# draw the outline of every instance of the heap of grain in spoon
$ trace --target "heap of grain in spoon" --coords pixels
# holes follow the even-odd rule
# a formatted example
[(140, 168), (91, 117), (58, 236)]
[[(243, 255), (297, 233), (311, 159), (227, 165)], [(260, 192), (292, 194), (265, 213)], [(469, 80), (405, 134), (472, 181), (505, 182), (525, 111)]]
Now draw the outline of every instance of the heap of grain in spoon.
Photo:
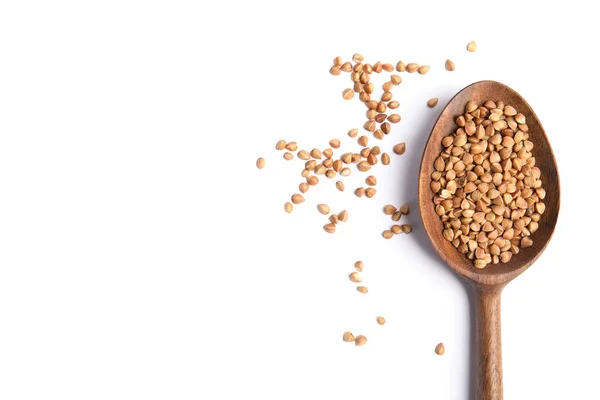
[(523, 248), (533, 245), (532, 235), (537, 231), (540, 219), (545, 210), (544, 198), (546, 194), (540, 179), (541, 172), (536, 165), (525, 116), (513, 107), (500, 101), (487, 101), (481, 106), (470, 100), (465, 106), (464, 113), (456, 118), (457, 130), (442, 140), (442, 151), (434, 163), (431, 186), (434, 196), (435, 211), (443, 223), (443, 236), (471, 260), (476, 268), (483, 269), (489, 264), (506, 263)]

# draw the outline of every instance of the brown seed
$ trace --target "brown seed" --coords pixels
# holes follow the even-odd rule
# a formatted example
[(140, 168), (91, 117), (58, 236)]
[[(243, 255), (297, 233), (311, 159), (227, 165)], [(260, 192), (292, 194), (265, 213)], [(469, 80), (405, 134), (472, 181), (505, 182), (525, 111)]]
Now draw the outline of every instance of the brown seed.
[(387, 106), (387, 107), (391, 109), (395, 109), (399, 107), (400, 103), (397, 101), (390, 101)]
[(293, 211), (293, 207), (292, 203), (288, 202), (287, 201), (284, 205), (284, 208), (285, 212), (290, 213)]
[(364, 61), (364, 57), (360, 54), (359, 53), (355, 53), (352, 58), (353, 61), (357, 63), (362, 63)]
[(376, 319), (378, 324), (380, 325), (384, 325), (386, 321), (384, 317), (378, 316)]
[(342, 62), (342, 57), (340, 56), (338, 56), (333, 59), (333, 64), (337, 66), (341, 66), (343, 61)]
[(388, 134), (391, 132), (391, 124), (388, 122), (384, 122), (383, 124), (382, 122), (380, 129), (382, 133), (387, 135)]
[(389, 239), (393, 237), (394, 233), (390, 230), (384, 230), (382, 234), (382, 235), (385, 239)]
[(275, 148), (277, 149), (275, 150), (281, 150), (285, 149), (287, 142), (283, 140), (279, 140), (276, 144)]
[(257, 168), (260, 169), (264, 168), (264, 167), (266, 163), (265, 159), (261, 157), (257, 159), (256, 164)]
[(293, 154), (289, 152), (285, 152), (283, 155), (283, 158), (288, 161), (293, 159), (294, 158)]
[(297, 157), (302, 160), (306, 161), (310, 159), (310, 154), (308, 151), (304, 150), (300, 150), (297, 154)]
[(365, 84), (366, 84), (370, 82), (370, 78), (369, 73), (366, 72), (362, 72), (360, 76), (360, 83)]
[(388, 205), (390, 204), (384, 206), (383, 211), (385, 215), (390, 215), (394, 214), (397, 210), (397, 208), (392, 205)]
[(393, 96), (391, 92), (390, 91), (386, 91), (382, 94), (381, 99), (383, 101), (389, 101), (391, 100)]
[(361, 261), (358, 261), (354, 263), (354, 267), (358, 272), (362, 272), (364, 265), (365, 264)]
[(368, 292), (368, 288), (365, 286), (357, 286), (356, 290), (363, 294), (367, 294)]
[(403, 224), (405, 225), (401, 225), (402, 231), (407, 234), (412, 232), (413, 228), (412, 229), (412, 225), (408, 224)]
[(398, 114), (392, 114), (387, 117), (387, 119), (392, 123), (396, 123), (400, 121), (401, 120), (401, 116)]
[(348, 218), (348, 214), (347, 210), (342, 210), (337, 216), (339, 220), (339, 221), (343, 222), (347, 222)]
[(364, 85), (364, 89), (366, 93), (371, 94), (373, 93), (374, 89), (374, 85), (371, 83), (367, 83), (369, 84)]
[(291, 198), (292, 203), (297, 204), (303, 203), (305, 201), (304, 197), (300, 194), (293, 194)]
[(362, 172), (366, 172), (366, 171), (370, 170), (371, 166), (367, 161), (362, 161), (357, 164), (357, 169)]
[(421, 65), (418, 69), (418, 73), (422, 75), (426, 75), (430, 68), (430, 66), (426, 65)]
[(365, 179), (365, 181), (368, 186), (376, 186), (377, 182), (376, 178), (372, 175)]
[(316, 160), (308, 160), (305, 164), (305, 168), (310, 171), (314, 170), (317, 165), (317, 164)]
[(505, 116), (514, 116), (518, 113), (517, 112), (514, 107), (513, 107), (509, 105), (505, 106), (503, 113)]
[(340, 172), (340, 175), (345, 177), (350, 175), (351, 174), (351, 170), (350, 169), (346, 167), (347, 168), (343, 168)]
[(328, 233), (334, 233), (336, 229), (335, 224), (331, 223), (330, 223), (323, 225), (323, 229)]
[(453, 61), (449, 59), (447, 59), (445, 63), (445, 66), (446, 70), (450, 71), (454, 71), (455, 69), (455, 65)]
[(419, 67), (420, 66), (416, 63), (410, 63), (406, 65), (406, 71), (410, 73), (418, 72), (417, 71)]
[(353, 342), (355, 339), (354, 335), (351, 332), (347, 331), (343, 333), (343, 341), (346, 342)]
[(466, 113), (470, 113), (474, 111), (478, 108), (478, 105), (473, 101), (468, 101), (465, 107), (465, 111)]
[(358, 335), (355, 339), (355, 345), (357, 346), (361, 346), (367, 343), (367, 339), (366, 337), (362, 335)]
[(285, 149), (289, 150), (290, 151), (296, 151), (298, 148), (298, 146), (296, 142), (290, 142), (285, 145)]
[(478, 259), (474, 261), (474, 266), (479, 269), (482, 269), (486, 267), (486, 262), (480, 259)]
[(512, 257), (512, 253), (509, 251), (504, 251), (506, 252), (502, 252), (500, 256), (500, 259), (503, 263), (507, 263)]
[(320, 150), (316, 148), (315, 148), (311, 151), (310, 155), (315, 159), (320, 159), (322, 158), (322, 154)]
[(398, 221), (400, 220), (402, 213), (399, 211), (397, 211), (392, 214), (392, 220), (397, 222)]
[(370, 132), (374, 132), (376, 128), (376, 122), (371, 120), (366, 122), (365, 123), (363, 126), (366, 130)]
[(360, 136), (357, 141), (359, 145), (364, 146), (362, 147), (367, 147), (368, 145), (368, 137), (363, 135), (364, 136)]
[(329, 216), (329, 220), (332, 224), (336, 225), (339, 221), (339, 219), (337, 215), (335, 214), (333, 214)]
[(408, 215), (410, 211), (409, 209), (409, 205), (410, 204), (406, 203), (402, 205), (399, 210), (403, 215)]
[(343, 182), (339, 181), (337, 181), (336, 184), (336, 188), (340, 191), (344, 191), (345, 188)]
[(406, 146), (405, 142), (401, 142), (403, 143), (396, 144), (393, 148), (393, 150), (396, 154), (400, 155), (404, 154), (405, 150), (406, 150)]
[(467, 50), (470, 52), (475, 52), (477, 49), (477, 45), (475, 41), (470, 41), (467, 46)]
[(335, 160), (334, 162), (333, 160), (332, 167), (333, 171), (338, 172), (340, 172), (343, 168), (343, 164), (342, 160)]
[(394, 70), (394, 66), (392, 64), (388, 63), (384, 63), (382, 66), (382, 69), (387, 72), (392, 72)]
[(365, 194), (367, 198), (371, 198), (375, 196), (377, 190), (371, 187), (370, 187), (365, 189)]
[(350, 281), (357, 283), (359, 283), (363, 280), (359, 272), (353, 272), (349, 274), (349, 277)]
[(441, 356), (442, 355), (445, 353), (445, 348), (443, 343), (439, 343), (435, 348), (435, 352), (436, 354)]
[(402, 78), (398, 75), (394, 75), (396, 74), (392, 75), (391, 75), (390, 79), (393, 85), (397, 86), (398, 85), (402, 82)]
[(330, 207), (325, 204), (318, 204), (317, 207), (318, 211), (322, 214), (325, 215), (329, 214), (330, 210)]
[(402, 72), (406, 71), (406, 66), (403, 61), (399, 61), (396, 65), (396, 69), (398, 72)]
[(354, 91), (351, 89), (345, 89), (343, 92), (343, 97), (345, 100), (349, 100), (353, 98), (354, 96)]
[(358, 133), (358, 129), (354, 128), (356, 129), (350, 129), (348, 132), (348, 136), (352, 138), (356, 137)]
[(313, 186), (317, 185), (319, 181), (318, 177), (314, 176), (310, 176), (306, 178), (307, 183), (311, 186)]
[(521, 244), (520, 242), (521, 247), (525, 248), (529, 247), (533, 245), (533, 243), (532, 239), (527, 236), (521, 239)]
[(439, 99), (437, 98), (432, 98), (427, 101), (427, 105), (431, 108), (433, 108), (437, 106)]
[(331, 67), (329, 72), (330, 72), (331, 75), (340, 75), (341, 73), (339, 66), (335, 66), (335, 65)]
[(361, 187), (362, 188), (357, 188), (354, 192), (354, 194), (358, 197), (362, 197), (364, 195), (365, 191), (365, 189)]
[(390, 156), (386, 153), (382, 153), (381, 158), (382, 164), (387, 165), (389, 165), (390, 161)]
[(389, 82), (385, 82), (382, 86), (382, 89), (387, 92), (391, 91), (392, 87), (393, 87), (393, 83), (391, 81), (387, 81)]
[(340, 140), (338, 139), (331, 139), (329, 143), (332, 148), (338, 149), (340, 146)]
[(401, 225), (396, 224), (392, 226), (391, 229), (394, 234), (398, 234), (403, 233), (403, 231)]
[(352, 70), (352, 64), (350, 62), (347, 62), (343, 63), (341, 67), (340, 66), (341, 71), (346, 72), (351, 72)]
[(301, 193), (306, 193), (310, 187), (308, 183), (307, 183), (304, 182), (299, 184), (299, 189)]

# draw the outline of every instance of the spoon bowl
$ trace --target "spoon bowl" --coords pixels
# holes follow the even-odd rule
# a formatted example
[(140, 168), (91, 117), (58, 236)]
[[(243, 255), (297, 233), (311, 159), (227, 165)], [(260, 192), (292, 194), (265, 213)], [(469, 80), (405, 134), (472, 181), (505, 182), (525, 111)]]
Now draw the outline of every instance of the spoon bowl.
[[(555, 159), (550, 144), (538, 118), (527, 102), (516, 92), (507, 86), (495, 81), (481, 81), (468, 86), (455, 95), (442, 111), (433, 128), (425, 148), (420, 169), (418, 190), (419, 206), (424, 228), (435, 250), (452, 269), (472, 284), (475, 292), (475, 313), (476, 329), (475, 340), (478, 350), (477, 383), (475, 389), (475, 399), (480, 400), (502, 400), (502, 373), (500, 327), (500, 294), (504, 286), (523, 272), (538, 258), (546, 247), (553, 233), (559, 212), (560, 200), (559, 178)], [(546, 208), (539, 222), (539, 229), (532, 235), (533, 245), (527, 248), (523, 248), (506, 263), (490, 264), (482, 269), (476, 269), (471, 261), (442, 236), (443, 224), (435, 211), (433, 202), (434, 194), (430, 188), (431, 176), (434, 170), (434, 161), (442, 150), (442, 139), (456, 131), (455, 118), (463, 113), (465, 105), (470, 100), (482, 105), (487, 100), (500, 101), (512, 106), (526, 117), (528, 127), (529, 139), (534, 145), (532, 152), (541, 173), (541, 180), (547, 194), (544, 200)]]

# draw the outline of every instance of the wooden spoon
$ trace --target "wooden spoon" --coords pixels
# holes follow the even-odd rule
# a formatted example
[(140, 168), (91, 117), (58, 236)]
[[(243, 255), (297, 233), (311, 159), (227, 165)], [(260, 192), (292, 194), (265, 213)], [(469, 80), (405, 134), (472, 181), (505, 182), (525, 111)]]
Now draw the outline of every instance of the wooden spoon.
[[(559, 212), (560, 198), (559, 180), (555, 158), (545, 133), (536, 115), (529, 105), (520, 95), (510, 88), (500, 83), (492, 81), (481, 81), (468, 86), (455, 95), (441, 113), (433, 128), (425, 148), (420, 169), (418, 195), (422, 221), (426, 232), (434, 248), (444, 261), (456, 272), (471, 284), (475, 293), (475, 343), (477, 354), (477, 367), (475, 393), (475, 400), (502, 400), (503, 396), (501, 348), (500, 300), (501, 292), (505, 285), (526, 270), (541, 254), (546, 247), (553, 233)], [(430, 187), (431, 175), (434, 170), (434, 161), (439, 155), (442, 149), (442, 138), (456, 131), (455, 118), (463, 113), (465, 104), (470, 100), (482, 105), (486, 100), (501, 101), (514, 107), (525, 116), (529, 130), (529, 140), (534, 143), (533, 154), (541, 173), (541, 179), (546, 192), (544, 201), (546, 208), (539, 222), (539, 229), (532, 235), (533, 245), (528, 248), (522, 248), (508, 263), (490, 264), (485, 269), (476, 269), (471, 261), (442, 236), (443, 227), (439, 217), (435, 212), (433, 200), (434, 194)]]

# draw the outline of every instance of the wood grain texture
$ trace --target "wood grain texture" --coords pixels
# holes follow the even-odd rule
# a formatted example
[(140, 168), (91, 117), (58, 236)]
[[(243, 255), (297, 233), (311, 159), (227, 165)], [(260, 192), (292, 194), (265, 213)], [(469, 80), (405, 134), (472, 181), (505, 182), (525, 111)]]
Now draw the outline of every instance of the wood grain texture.
[(501, 327), (501, 320), (500, 316), (501, 312), (501, 295), (502, 286), (484, 287), (477, 285), (475, 288), (475, 343), (477, 363), (477, 376), (475, 392), (475, 398), (479, 400), (502, 400), (503, 394)]
[[(468, 86), (458, 93), (444, 108), (432, 130), (424, 151), (419, 174), (418, 193), (420, 212), (424, 228), (435, 250), (446, 263), (458, 274), (472, 283), (475, 292), (476, 344), (478, 350), (477, 381), (475, 388), (475, 400), (503, 400), (500, 322), (500, 294), (504, 286), (523, 272), (539, 257), (549, 242), (556, 224), (560, 206), (560, 191), (559, 178), (555, 159), (549, 142), (538, 118), (527, 102), (515, 91), (503, 84), (492, 81), (481, 81)], [(442, 150), (442, 138), (456, 131), (455, 118), (463, 113), (464, 106), (470, 99), (481, 105), (488, 100), (496, 101), (501, 100), (507, 105), (511, 105), (526, 117), (529, 130), (529, 140), (534, 143), (533, 155), (541, 172), (541, 179), (546, 192), (545, 204), (546, 209), (539, 222), (539, 229), (531, 237), (534, 243), (531, 247), (523, 249), (507, 263), (491, 264), (480, 270), (475, 268), (470, 260), (442, 236), (443, 226), (439, 217), (435, 212), (433, 200), (434, 194), (430, 189), (431, 175), (434, 170), (434, 161)]]

